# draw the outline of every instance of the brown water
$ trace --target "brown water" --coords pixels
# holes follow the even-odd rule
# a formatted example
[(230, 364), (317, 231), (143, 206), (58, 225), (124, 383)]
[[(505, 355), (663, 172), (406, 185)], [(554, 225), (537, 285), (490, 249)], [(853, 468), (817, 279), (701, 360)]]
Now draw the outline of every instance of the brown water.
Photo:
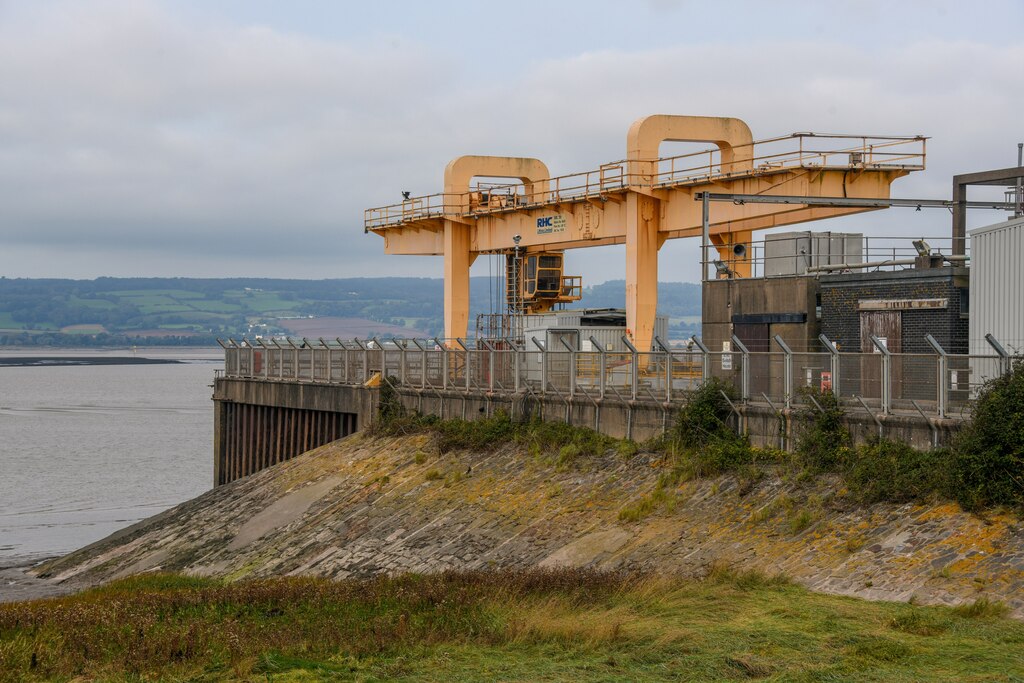
[[(216, 368), (222, 367), (222, 355), (215, 351), (146, 351), (138, 356), (184, 359), (183, 364), (43, 367), (0, 367), (0, 566), (20, 558), (46, 556), (70, 551), (208, 490), (212, 484), (212, 379)], [(32, 350), (20, 355), (131, 356), (131, 351), (56, 351), (49, 353)], [(20, 352), (3, 352), (6, 357)]]

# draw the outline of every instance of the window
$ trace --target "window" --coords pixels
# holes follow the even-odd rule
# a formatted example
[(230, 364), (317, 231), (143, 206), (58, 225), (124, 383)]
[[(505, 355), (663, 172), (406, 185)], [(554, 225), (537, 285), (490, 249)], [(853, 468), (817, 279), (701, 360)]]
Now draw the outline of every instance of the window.
[(536, 293), (537, 285), (537, 256), (528, 256), (526, 260), (526, 278), (525, 291), (527, 296), (532, 296)]

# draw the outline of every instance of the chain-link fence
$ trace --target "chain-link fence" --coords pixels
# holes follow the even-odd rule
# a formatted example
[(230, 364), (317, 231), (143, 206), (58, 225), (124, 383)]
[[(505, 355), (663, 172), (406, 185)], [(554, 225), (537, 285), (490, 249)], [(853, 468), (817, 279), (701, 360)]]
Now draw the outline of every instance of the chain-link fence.
[(879, 413), (910, 412), (940, 417), (965, 413), (985, 382), (1008, 372), (1015, 358), (1003, 355), (949, 355), (935, 344), (936, 353), (891, 353), (881, 347), (874, 353), (840, 353), (824, 339), (825, 352), (792, 352), (780, 339), (777, 351), (748, 351), (737, 339), (732, 352), (710, 352), (697, 338), (687, 348), (667, 348), (650, 353), (516, 347), (503, 343), (500, 349), (484, 342), (472, 348), (460, 342), (449, 347), (436, 340), (375, 340), (221, 342), (225, 352), (225, 378), (357, 385), (380, 375), (386, 381), (421, 390), (514, 395), (529, 392), (560, 397), (629, 402), (683, 403), (691, 391), (713, 378), (725, 384), (740, 403), (763, 403), (778, 409), (806, 405), (815, 391), (832, 391), (842, 403)]

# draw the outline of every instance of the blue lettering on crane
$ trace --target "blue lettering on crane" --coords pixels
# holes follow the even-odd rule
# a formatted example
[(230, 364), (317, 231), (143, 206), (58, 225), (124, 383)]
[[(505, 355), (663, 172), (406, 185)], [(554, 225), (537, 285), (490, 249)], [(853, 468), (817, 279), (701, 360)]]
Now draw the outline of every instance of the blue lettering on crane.
[(536, 219), (536, 226), (537, 234), (547, 234), (560, 232), (564, 232), (566, 228), (566, 218), (561, 215), (540, 217)]

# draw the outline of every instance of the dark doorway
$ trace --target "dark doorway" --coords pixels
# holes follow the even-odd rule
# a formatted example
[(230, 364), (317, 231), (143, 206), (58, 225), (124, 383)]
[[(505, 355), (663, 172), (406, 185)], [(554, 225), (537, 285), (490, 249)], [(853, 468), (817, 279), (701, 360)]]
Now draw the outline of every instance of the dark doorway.
[(759, 397), (762, 393), (771, 394), (771, 357), (767, 354), (770, 350), (770, 325), (766, 323), (735, 323), (733, 327), (733, 333), (751, 353), (749, 360), (749, 390), (752, 396)]

